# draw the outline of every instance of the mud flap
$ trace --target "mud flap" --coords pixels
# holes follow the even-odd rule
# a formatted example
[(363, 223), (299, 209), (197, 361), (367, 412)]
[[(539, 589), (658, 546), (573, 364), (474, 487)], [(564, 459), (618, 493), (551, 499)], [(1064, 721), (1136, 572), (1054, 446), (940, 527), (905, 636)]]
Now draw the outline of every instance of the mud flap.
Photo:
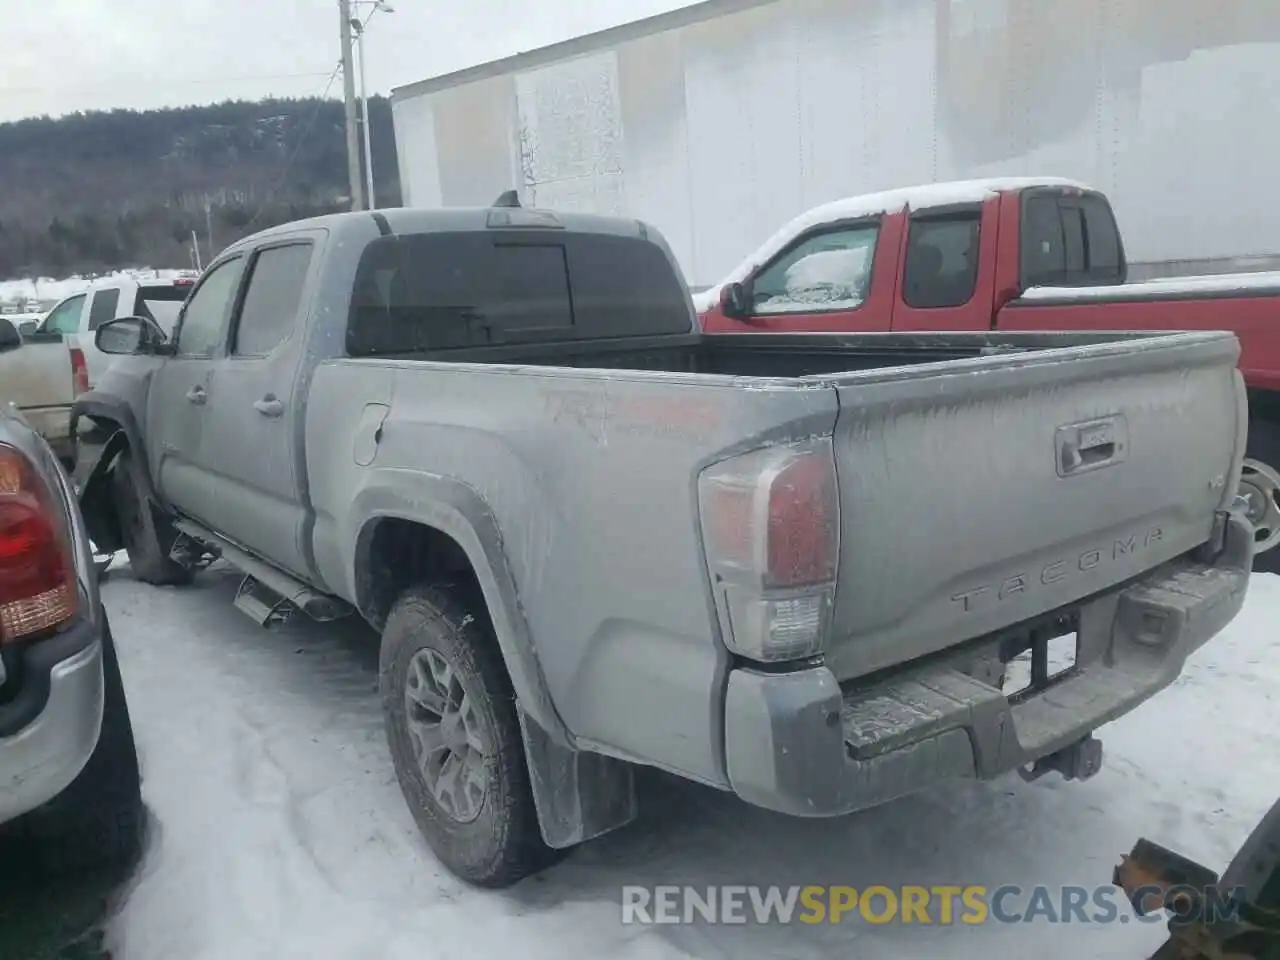
[(626, 762), (594, 753), (577, 750), (556, 740), (517, 705), (533, 796), (543, 839), (552, 848), (563, 849), (597, 837), (623, 826), (637, 818), (638, 808), (632, 766)]

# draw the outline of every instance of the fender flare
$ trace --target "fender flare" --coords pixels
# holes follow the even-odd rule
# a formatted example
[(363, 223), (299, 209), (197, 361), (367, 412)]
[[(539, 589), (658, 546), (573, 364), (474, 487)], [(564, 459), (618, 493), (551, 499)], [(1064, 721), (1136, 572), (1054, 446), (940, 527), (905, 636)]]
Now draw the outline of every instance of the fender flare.
[(146, 499), (155, 505), (163, 505), (152, 481), (145, 445), (132, 408), (121, 400), (91, 391), (80, 396), (72, 405), (70, 423), (71, 437), (79, 438), (78, 423), (81, 418), (110, 421), (115, 424), (116, 428), (86, 481), (85, 488), (109, 469), (116, 455), (127, 447), (131, 455), (131, 462), (134, 482)]
[(367, 596), (359, 596), (357, 573), (367, 564), (374, 532), (380, 519), (399, 519), (435, 529), (449, 537), (463, 550), (477, 577), (493, 624), (495, 634), (521, 710), (559, 745), (572, 748), (573, 738), (555, 707), (505, 553), (497, 519), (482, 496), (475, 489), (456, 479), (387, 467), (371, 471), (352, 502), (348, 542), (356, 544), (351, 559), (352, 594), (362, 615), (372, 623)]
[(128, 449), (133, 483), (154, 514), (165, 516), (167, 512), (155, 489), (150, 473), (145, 446), (132, 409), (125, 403), (114, 398), (91, 392), (80, 396), (71, 407), (70, 432), (79, 452), (78, 423), (82, 417), (115, 425), (81, 489), (79, 505), (90, 538), (99, 548), (108, 550), (123, 549), (123, 543), (109, 481), (110, 473), (120, 453)]

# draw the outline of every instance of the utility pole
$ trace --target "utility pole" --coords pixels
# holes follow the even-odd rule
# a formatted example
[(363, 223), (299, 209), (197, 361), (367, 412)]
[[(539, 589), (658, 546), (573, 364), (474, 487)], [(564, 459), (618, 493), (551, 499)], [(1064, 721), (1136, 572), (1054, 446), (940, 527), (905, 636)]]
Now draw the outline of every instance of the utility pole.
[(341, 22), (341, 51), (344, 88), (345, 127), (351, 209), (356, 211), (364, 209), (360, 156), (360, 147), (356, 104), (351, 15), (351, 0), (338, 0)]
[(209, 253), (211, 257), (215, 255), (215, 250), (213, 236), (211, 209), (211, 202), (208, 196), (205, 196), (205, 202), (206, 232), (208, 248)]
[(364, 30), (362, 25), (357, 33), (358, 52), (360, 71), (360, 83), (359, 96), (361, 104), (361, 110), (366, 182), (366, 194), (367, 205), (370, 210), (377, 209), (374, 181), (369, 102), (366, 89), (365, 48)]

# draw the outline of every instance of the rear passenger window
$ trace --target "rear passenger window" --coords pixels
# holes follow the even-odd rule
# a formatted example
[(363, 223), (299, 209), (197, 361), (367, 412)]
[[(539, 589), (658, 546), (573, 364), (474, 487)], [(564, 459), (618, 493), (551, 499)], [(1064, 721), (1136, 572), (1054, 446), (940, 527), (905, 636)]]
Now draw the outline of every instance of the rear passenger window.
[(693, 323), (687, 292), (679, 276), (658, 246), (641, 238), (523, 231), (435, 233), (382, 238), (370, 244), (362, 257), (352, 296), (347, 338), (348, 353), (355, 356), (400, 353), (503, 344), (586, 339), (690, 331)]
[(1100, 285), (1123, 282), (1126, 273), (1118, 229), (1108, 204), (1097, 194), (1024, 193), (1022, 204), (1022, 284), (1024, 288), (1039, 286)]
[(1086, 196), (1079, 201), (1084, 217), (1086, 252), (1089, 270), (1095, 283), (1119, 283), (1125, 279), (1124, 261), (1118, 227), (1108, 204), (1096, 196)]
[(93, 332), (100, 324), (115, 319), (121, 291), (117, 288), (112, 288), (95, 291), (91, 302), (88, 329)]
[(980, 220), (980, 211), (954, 214), (912, 217), (909, 229), (903, 293), (904, 302), (912, 308), (934, 308), (957, 307), (969, 302), (975, 293), (978, 265)]
[(1022, 249), (1021, 254), (1023, 287), (1058, 284), (1066, 272), (1065, 240), (1061, 215), (1056, 195), (1023, 195)]
[(286, 339), (293, 328), (298, 314), (313, 247), (307, 243), (268, 248), (260, 251), (253, 263), (237, 326), (232, 352), (235, 356), (265, 356)]

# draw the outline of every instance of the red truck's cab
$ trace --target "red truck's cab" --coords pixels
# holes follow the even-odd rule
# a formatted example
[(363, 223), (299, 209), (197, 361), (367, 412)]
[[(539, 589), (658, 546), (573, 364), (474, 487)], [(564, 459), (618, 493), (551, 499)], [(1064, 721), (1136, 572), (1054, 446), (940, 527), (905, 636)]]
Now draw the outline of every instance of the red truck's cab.
[(1153, 330), (1218, 329), (1234, 331), (1241, 344), (1240, 368), (1249, 391), (1251, 418), (1241, 494), (1248, 498), (1257, 533), (1258, 569), (1280, 571), (1280, 511), (1280, 273), (1241, 274), (1128, 282), (1124, 244), (1106, 196), (1074, 181), (1041, 178), (943, 183), (845, 199), (810, 210), (781, 229), (715, 287), (694, 296), (706, 333), (1018, 330)]

